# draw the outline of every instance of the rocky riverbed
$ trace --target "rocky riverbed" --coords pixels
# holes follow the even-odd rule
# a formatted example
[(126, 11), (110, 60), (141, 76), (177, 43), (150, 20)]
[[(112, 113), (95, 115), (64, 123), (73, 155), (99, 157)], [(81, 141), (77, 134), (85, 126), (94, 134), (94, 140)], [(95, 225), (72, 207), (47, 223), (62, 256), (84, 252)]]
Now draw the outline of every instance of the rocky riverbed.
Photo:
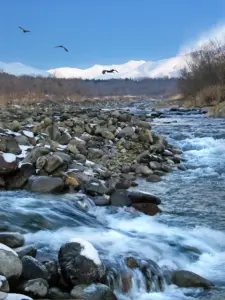
[[(171, 242), (160, 239), (156, 247), (151, 240), (154, 234), (148, 227), (153, 228), (150, 220), (159, 212), (160, 197), (153, 186), (162, 183), (167, 174), (184, 171), (182, 151), (169, 144), (163, 136), (156, 134), (154, 118), (164, 117), (163, 113), (144, 111), (136, 115), (132, 109), (117, 109), (103, 110), (101, 105), (87, 107), (77, 106), (37, 105), (27, 108), (13, 106), (1, 110), (0, 117), (1, 122), (0, 161), (1, 187), (4, 191), (3, 197), (1, 218), (4, 222), (0, 226), (0, 299), (19, 300), (32, 298), (97, 300), (136, 299), (133, 290), (138, 290), (138, 294), (154, 295), (162, 293), (170, 287), (176, 286), (183, 289), (200, 288), (207, 290), (214, 287), (214, 283), (189, 270), (177, 267), (168, 268), (168, 263), (160, 264), (157, 260), (162, 244), (167, 250), (163, 252), (163, 257), (170, 250)], [(99, 213), (104, 220), (104, 209), (110, 209), (110, 214), (116, 215), (117, 226), (124, 222), (122, 233), (105, 227), (88, 213), (95, 207), (96, 217)], [(137, 189), (139, 183), (144, 181), (152, 186), (152, 193), (143, 192)], [(24, 190), (24, 196), (15, 203), (15, 197), (11, 198), (10, 190)], [(90, 233), (83, 227), (74, 231), (74, 221), (93, 227)], [(103, 249), (97, 250), (94, 243), (101, 240), (106, 242)], [(50, 254), (45, 248), (48, 243), (58, 245)], [(135, 236), (134, 231), (151, 232), (150, 236)], [(56, 202), (46, 198), (51, 192), (59, 198)], [(34, 192), (39, 202), (28, 196), (30, 192)], [(70, 198), (69, 202), (62, 203), (63, 197)], [(129, 231), (129, 227), (133, 228), (127, 236), (123, 232)], [(17, 207), (16, 212), (12, 211), (13, 204)], [(41, 230), (37, 235), (29, 233)], [(140, 220), (144, 225), (138, 229)], [(151, 248), (146, 248), (149, 239)], [(25, 201), (30, 202), (28, 210)], [(121, 251), (117, 250), (119, 241)], [(46, 219), (46, 213), (52, 217)], [(165, 123), (172, 123), (165, 118)], [(192, 249), (194, 254), (198, 250)], [(8, 201), (9, 208), (5, 207)]]
[(126, 190), (130, 187), (137, 185), (136, 178), (144, 178), (150, 182), (158, 182), (166, 174), (179, 166), (181, 151), (168, 144), (165, 138), (154, 133), (151, 127), (151, 122), (154, 115), (143, 114), (139, 117), (125, 110), (105, 110), (93, 107), (85, 108), (72, 106), (58, 105), (51, 106), (38, 105), (28, 108), (14, 106), (1, 110), (0, 115), (0, 188), (8, 190), (23, 189), (41, 193), (52, 193), (67, 192), (76, 193), (80, 191), (92, 197), (95, 205), (132, 206), (136, 209), (152, 215), (160, 211), (157, 206), (161, 200), (153, 196), (129, 195)]

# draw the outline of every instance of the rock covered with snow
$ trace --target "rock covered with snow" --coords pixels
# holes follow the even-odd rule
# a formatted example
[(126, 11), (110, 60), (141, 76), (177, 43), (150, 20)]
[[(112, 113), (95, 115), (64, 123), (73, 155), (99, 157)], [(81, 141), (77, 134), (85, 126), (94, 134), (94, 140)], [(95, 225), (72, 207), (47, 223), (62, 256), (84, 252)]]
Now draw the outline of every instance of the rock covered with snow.
[(18, 160), (17, 160), (15, 155), (11, 153), (0, 153), (0, 175), (6, 175), (10, 174), (14, 172), (18, 169)]
[(89, 284), (99, 282), (102, 280), (105, 274), (105, 268), (101, 261), (97, 250), (93, 246), (92, 244), (85, 240), (73, 238), (69, 243), (67, 243), (60, 248), (59, 255), (59, 261), (61, 269), (62, 274), (66, 282), (67, 282), (72, 286), (80, 284)]

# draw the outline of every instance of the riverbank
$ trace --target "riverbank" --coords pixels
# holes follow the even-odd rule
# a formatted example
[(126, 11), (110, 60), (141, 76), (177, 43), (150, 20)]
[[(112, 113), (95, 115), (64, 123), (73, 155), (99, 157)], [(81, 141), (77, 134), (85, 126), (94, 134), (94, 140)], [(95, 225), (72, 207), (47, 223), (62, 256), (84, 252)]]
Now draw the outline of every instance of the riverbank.
[[(139, 212), (123, 208), (115, 209), (111, 206), (100, 207), (92, 206), (86, 211), (77, 208), (76, 204), (81, 198), (86, 196), (79, 193), (53, 194), (39, 194), (26, 191), (3, 191), (0, 198), (1, 208), (1, 217), (5, 230), (19, 231), (24, 235), (25, 245), (37, 249), (36, 258), (46, 268), (50, 261), (59, 264), (57, 257), (60, 248), (75, 238), (89, 241), (98, 252), (101, 261), (108, 271), (107, 284), (119, 300), (149, 299), (206, 299), (223, 300), (224, 272), (224, 240), (223, 236), (224, 222), (222, 194), (222, 183), (224, 179), (223, 152), (224, 138), (223, 125), (221, 120), (209, 119), (200, 114), (182, 111), (166, 111), (151, 121), (152, 129), (157, 136), (165, 136), (168, 143), (173, 145), (182, 150), (182, 172), (177, 168), (163, 176), (159, 182), (147, 182), (144, 178), (135, 180), (139, 185), (131, 188), (136, 192), (147, 193), (159, 196), (162, 200), (161, 206), (162, 213), (149, 217)], [(178, 287), (167, 280), (174, 271), (179, 271), (183, 270), (193, 272), (205, 277), (216, 286), (209, 290)], [(72, 289), (54, 283), (67, 298)], [(131, 106), (130, 111), (142, 115), (143, 111)], [(47, 293), (45, 298), (58, 298), (53, 294)], [(48, 291), (52, 292), (52, 286), (48, 281), (49, 286)], [(150, 114), (149, 110), (145, 110), (143, 114)], [(145, 268), (142, 261), (147, 263)], [(29, 282), (29, 288), (33, 282)], [(16, 291), (11, 288), (11, 292)]]
[(182, 152), (167, 143), (165, 138), (154, 133), (150, 127), (155, 114), (143, 114), (139, 116), (125, 110), (106, 110), (106, 102), (100, 106), (99, 102), (86, 108), (81, 105), (55, 105), (45, 106), (40, 104), (26, 108), (19, 106), (12, 106), (0, 111), (1, 119), (0, 164), (1, 188), (7, 190), (23, 189), (41, 193), (53, 193), (68, 192), (75, 193), (80, 191), (92, 197), (96, 205), (132, 206), (138, 210), (153, 215), (160, 211), (156, 205), (161, 203), (152, 196), (132, 196), (125, 191), (130, 187), (137, 185), (136, 178), (144, 178), (150, 182), (159, 182), (162, 176), (176, 168), (182, 160), (179, 156)]

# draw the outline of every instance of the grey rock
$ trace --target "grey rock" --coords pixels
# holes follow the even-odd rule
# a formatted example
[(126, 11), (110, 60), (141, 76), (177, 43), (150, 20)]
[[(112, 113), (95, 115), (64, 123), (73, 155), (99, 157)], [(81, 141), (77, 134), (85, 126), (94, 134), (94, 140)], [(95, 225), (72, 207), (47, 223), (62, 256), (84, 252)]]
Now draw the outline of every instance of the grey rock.
[(19, 169), (19, 171), (14, 175), (12, 175), (6, 180), (8, 188), (13, 189), (20, 189), (24, 187), (24, 186), (28, 181), (28, 180), (32, 175), (36, 174), (36, 170), (34, 166), (32, 164), (28, 163), (23, 163)]
[(113, 292), (107, 286), (100, 283), (96, 283), (96, 284), (87, 285), (81, 284), (83, 285), (78, 285), (73, 288), (70, 294), (72, 298), (78, 299), (89, 300), (117, 300), (117, 298)]
[(18, 136), (16, 136), (15, 139), (19, 145), (23, 145), (28, 146), (30, 145), (30, 141), (29, 140), (26, 136), (22, 135)]
[(0, 141), (0, 151), (15, 154), (17, 155), (21, 154), (22, 150), (20, 148), (18, 143), (14, 137), (10, 136), (1, 136)]
[(104, 195), (107, 191), (107, 188), (103, 182), (97, 179), (91, 179), (91, 180), (86, 183), (85, 182), (84, 188), (86, 193), (92, 196), (100, 195)]
[(161, 181), (161, 180), (160, 176), (159, 176), (155, 174), (152, 174), (148, 176), (146, 180), (149, 182), (157, 182)]
[(140, 120), (139, 119), (136, 123), (137, 126), (142, 128), (151, 129), (151, 124), (148, 122)]
[(70, 141), (72, 139), (71, 135), (67, 132), (65, 132), (67, 131), (63, 132), (61, 136), (58, 140), (59, 143), (63, 145), (67, 145)]
[(28, 154), (24, 160), (23, 159), (23, 163), (28, 163), (35, 164), (38, 158), (42, 156), (46, 155), (50, 153), (50, 149), (45, 147), (37, 147), (35, 148), (29, 153)]
[(36, 259), (30, 256), (24, 256), (22, 259), (23, 270), (22, 275), (23, 279), (27, 280), (41, 278), (47, 280), (49, 275), (47, 270), (45, 266), (40, 262)]
[(31, 176), (29, 179), (30, 190), (33, 192), (46, 193), (55, 193), (60, 192), (62, 191), (64, 187), (64, 183), (62, 179), (58, 177), (39, 176)]
[(126, 137), (130, 137), (134, 134), (134, 130), (133, 128), (128, 126), (128, 127), (123, 128), (122, 130), (117, 133), (116, 137), (121, 138)]
[(153, 173), (151, 169), (150, 169), (145, 165), (137, 165), (136, 170), (135, 168), (135, 173), (138, 174), (145, 176), (147, 176)]
[(101, 158), (104, 154), (104, 153), (101, 149), (89, 148), (88, 153), (88, 154), (89, 159), (96, 159)]
[(177, 271), (173, 272), (171, 280), (173, 281), (171, 282), (178, 286), (184, 288), (201, 288), (209, 289), (209, 288), (214, 286), (214, 284), (208, 280), (192, 272), (183, 270), (179, 270), (181, 271)]
[(47, 281), (41, 278), (36, 278), (38, 279), (34, 279), (22, 282), (17, 288), (18, 291), (26, 294), (32, 297), (38, 298), (45, 297), (48, 291), (49, 286), (48, 285)]
[(0, 243), (7, 245), (8, 247), (13, 248), (23, 246), (24, 242), (24, 236), (21, 234), (17, 232), (0, 232)]
[(18, 279), (20, 276), (22, 272), (22, 263), (18, 256), (16, 256), (13, 252), (5, 250), (2, 249), (1, 244), (0, 247), (0, 274), (6, 277), (8, 280), (13, 279)]
[(55, 152), (54, 155), (56, 155), (60, 157), (63, 161), (69, 164), (70, 162), (71, 164), (72, 158), (70, 155), (63, 152)]
[(21, 125), (17, 120), (15, 120), (11, 123), (10, 127), (12, 131), (16, 131), (16, 132), (20, 130), (22, 126)]
[(57, 287), (53, 287), (49, 289), (47, 296), (48, 299), (69, 299), (71, 298), (69, 293), (62, 291)]
[[(70, 286), (74, 286), (80, 284), (88, 284), (101, 281), (105, 273), (105, 268), (99, 259), (97, 263), (91, 259), (87, 257), (82, 255), (83, 248), (84, 246), (78, 242), (71, 242), (67, 243), (60, 248), (59, 255), (59, 262), (64, 280), (70, 284)], [(92, 247), (91, 243), (89, 247)], [(95, 251), (94, 247), (92, 251)]]
[(127, 206), (131, 206), (132, 203), (128, 196), (128, 194), (127, 190), (121, 189), (116, 189), (110, 196), (110, 202), (112, 206), (122, 206), (120, 207)]
[(128, 194), (129, 199), (131, 200), (132, 204), (137, 203), (150, 203), (158, 205), (162, 203), (161, 202), (160, 198), (155, 196), (151, 194), (140, 191), (129, 191)]
[(56, 170), (63, 165), (63, 159), (57, 155), (52, 155), (47, 158), (47, 162), (44, 167), (44, 170), (49, 174), (51, 174)]
[(36, 257), (37, 251), (38, 250), (34, 247), (30, 245), (26, 245), (26, 246), (19, 247), (13, 250), (18, 254), (18, 255), (21, 259), (22, 258), (25, 256), (29, 256)]

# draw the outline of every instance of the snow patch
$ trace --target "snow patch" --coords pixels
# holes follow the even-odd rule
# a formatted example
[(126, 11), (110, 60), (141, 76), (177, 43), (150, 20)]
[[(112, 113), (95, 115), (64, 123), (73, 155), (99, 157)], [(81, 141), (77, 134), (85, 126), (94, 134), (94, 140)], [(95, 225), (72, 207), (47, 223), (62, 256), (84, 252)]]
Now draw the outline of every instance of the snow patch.
[(0, 243), (0, 250), (4, 250), (10, 252), (11, 252), (16, 256), (18, 256), (18, 254), (12, 249), (4, 244)]
[(16, 155), (15, 155), (11, 153), (3, 153), (3, 157), (4, 159), (7, 163), (11, 163), (15, 161), (16, 161)]
[(5, 300), (31, 300), (33, 299), (29, 297), (21, 294), (13, 294), (9, 293), (10, 294), (7, 294), (6, 298), (3, 299)]
[(34, 136), (33, 132), (27, 130), (23, 130), (23, 134), (28, 137), (31, 138), (35, 137)]
[(8, 129), (4, 131), (6, 132), (6, 133), (10, 135), (19, 136), (21, 136), (21, 134), (17, 132), (12, 131)]
[(86, 160), (85, 165), (87, 166), (91, 166), (95, 165), (95, 163), (89, 160)]
[(101, 261), (97, 250), (95, 249), (91, 243), (85, 240), (78, 238), (73, 238), (69, 241), (71, 242), (78, 243), (82, 248), (80, 255), (81, 255), (91, 260), (97, 265), (101, 265)]

